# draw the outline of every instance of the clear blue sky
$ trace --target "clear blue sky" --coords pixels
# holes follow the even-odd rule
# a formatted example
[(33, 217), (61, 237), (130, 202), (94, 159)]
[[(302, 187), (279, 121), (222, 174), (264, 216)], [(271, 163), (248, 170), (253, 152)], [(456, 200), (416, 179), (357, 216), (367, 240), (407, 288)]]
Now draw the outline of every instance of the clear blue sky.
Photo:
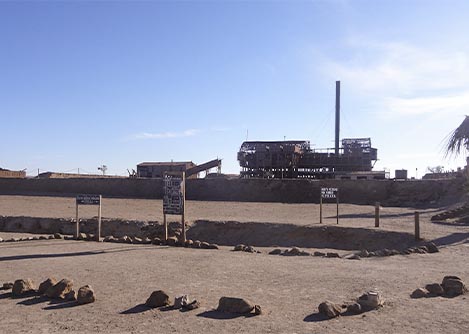
[(422, 175), (427, 166), (443, 165), (447, 168), (462, 166), (464, 157), (445, 161), (441, 152), (444, 139), (469, 112), (469, 1), (374, 1), (331, 1), (230, 2), (226, 1), (158, 2), (19, 2), (0, 2), (0, 111), (1, 119), (0, 168), (27, 169), (29, 176), (41, 171), (71, 171), (75, 169), (96, 173), (99, 165), (108, 164), (108, 174), (127, 175), (126, 170), (144, 161), (190, 160), (199, 163), (218, 157), (223, 158), (223, 173), (239, 173), (236, 154), (244, 139), (262, 140), (307, 139), (317, 148), (333, 147), (335, 79), (342, 82), (342, 137), (371, 137), (380, 159), (375, 168), (405, 168)]

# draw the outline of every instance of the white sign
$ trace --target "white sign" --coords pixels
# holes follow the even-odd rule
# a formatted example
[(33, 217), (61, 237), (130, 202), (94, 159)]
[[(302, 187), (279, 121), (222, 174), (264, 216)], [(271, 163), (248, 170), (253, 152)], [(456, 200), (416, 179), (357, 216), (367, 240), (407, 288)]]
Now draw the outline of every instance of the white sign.
[(336, 199), (337, 197), (338, 192), (338, 188), (321, 188), (321, 198), (326, 199)]
[(178, 175), (164, 174), (164, 183), (163, 206), (163, 214), (184, 215), (184, 204), (185, 200), (184, 191), (184, 178), (182, 175)]

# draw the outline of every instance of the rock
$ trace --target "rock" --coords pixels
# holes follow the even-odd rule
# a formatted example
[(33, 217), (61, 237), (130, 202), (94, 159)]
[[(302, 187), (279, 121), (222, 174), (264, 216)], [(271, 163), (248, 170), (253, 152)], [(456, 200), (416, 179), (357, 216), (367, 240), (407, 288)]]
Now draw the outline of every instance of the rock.
[(331, 258), (340, 258), (340, 255), (338, 253), (332, 252), (328, 252), (326, 255), (326, 257)]
[(284, 255), (292, 256), (296, 256), (300, 255), (301, 251), (298, 247), (294, 247), (284, 252)]
[(455, 276), (445, 276), (442, 282), (441, 286), (442, 286), (444, 290), (445, 296), (449, 297), (453, 297), (458, 296), (464, 294), (468, 291), (465, 285), (461, 279), (459, 277)]
[(376, 291), (370, 291), (363, 294), (363, 295), (359, 297), (357, 302), (359, 303), (364, 311), (375, 309), (383, 305), (384, 301), (380, 293)]
[(74, 290), (72, 290), (68, 292), (64, 297), (65, 300), (68, 301), (73, 301), (77, 300), (77, 292)]
[(205, 249), (209, 249), (210, 245), (208, 242), (201, 242), (200, 247), (200, 248)]
[(118, 238), (117, 242), (122, 243), (128, 243), (130, 239), (128, 236), (123, 236), (119, 238)]
[(49, 235), (48, 238), (50, 240), (55, 239), (54, 235)]
[(54, 239), (63, 239), (63, 236), (59, 233), (54, 233)]
[(116, 242), (117, 239), (112, 236), (106, 236), (103, 240), (103, 242)]
[(358, 303), (354, 303), (347, 306), (347, 312), (353, 314), (359, 314), (363, 313), (363, 310), (360, 304)]
[(408, 255), (412, 253), (413, 252), (412, 249), (408, 248), (409, 249), (406, 249), (403, 251), (402, 252), (403, 255)]
[(260, 305), (255, 305), (254, 308), (254, 314), (256, 315), (260, 315), (262, 314), (262, 310)]
[(218, 245), (214, 244), (209, 244), (208, 250), (209, 249), (219, 249)]
[(310, 253), (306, 251), (301, 251), (299, 255), (300, 256), (311, 256), (311, 253)]
[(154, 245), (161, 245), (162, 242), (160, 238), (156, 237), (150, 242)]
[(39, 240), (46, 240), (49, 239), (45, 236), (41, 236), (43, 235), (39, 236)]
[(4, 283), (3, 282), (2, 290), (9, 290), (13, 288), (14, 283), (8, 282)]
[(340, 315), (342, 311), (342, 309), (341, 305), (332, 303), (333, 302), (326, 301), (318, 305), (318, 312), (324, 315), (330, 319), (336, 317)]
[(42, 295), (51, 287), (55, 285), (57, 282), (57, 280), (55, 278), (51, 277), (49, 278), (48, 278), (40, 284), (38, 289), (38, 293)]
[(200, 303), (196, 300), (195, 300), (190, 303), (183, 306), (183, 309), (188, 311), (196, 309), (200, 307)]
[(369, 252), (365, 249), (363, 249), (363, 251), (362, 249), (358, 255), (362, 258), (370, 257), (369, 256)]
[(77, 303), (80, 305), (84, 304), (93, 303), (96, 299), (94, 291), (90, 285), (86, 285), (82, 287), (81, 287), (78, 291), (76, 299), (77, 299)]
[(69, 235), (65, 235), (64, 238), (64, 240), (73, 240), (76, 238), (73, 236)]
[(33, 293), (36, 291), (34, 282), (30, 279), (20, 279), (15, 281), (12, 287), (12, 296), (15, 297), (19, 297), (24, 295)]
[(178, 240), (177, 237), (168, 237), (168, 239), (166, 241), (166, 245), (171, 246), (176, 246), (178, 244)]
[(3, 242), (4, 241), (3, 238), (0, 238), (0, 242)]
[(270, 255), (278, 255), (282, 254), (282, 250), (278, 248), (276, 249), (275, 249), (268, 253)]
[(420, 254), (424, 254), (428, 253), (428, 248), (425, 246), (422, 246), (418, 247), (416, 252)]
[(428, 243), (426, 247), (427, 247), (428, 253), (434, 253), (439, 252), (439, 250), (435, 243), (431, 242), (429, 243)]
[(148, 237), (145, 237), (142, 242), (144, 244), (151, 244), (152, 240)]
[(427, 284), (425, 287), (425, 288), (429, 293), (432, 296), (440, 296), (444, 295), (445, 292), (443, 288), (440, 284), (436, 283), (432, 283), (434, 284)]
[(419, 288), (415, 290), (414, 290), (411, 295), (411, 298), (416, 298), (414, 299), (420, 298), (424, 298), (429, 296), (429, 291), (423, 288)]
[(315, 256), (321, 257), (325, 257), (326, 255), (325, 253), (317, 251), (316, 251), (312, 254)]
[(170, 304), (169, 297), (169, 295), (163, 291), (162, 290), (158, 290), (153, 292), (152, 293), (145, 303), (146, 306), (151, 307), (153, 308), (166, 306)]
[(196, 239), (193, 243), (193, 248), (201, 248), (201, 241), (197, 240)]
[(247, 247), (243, 244), (239, 244), (235, 246), (233, 251), (244, 251), (244, 248)]
[(143, 243), (143, 239), (142, 239), (138, 237), (134, 237), (132, 241), (132, 243), (137, 244), (141, 244)]
[(253, 246), (246, 246), (243, 250), (244, 252), (255, 253), (256, 251)]
[(65, 278), (60, 281), (46, 290), (45, 295), (50, 298), (55, 299), (63, 299), (67, 293), (69, 293), (72, 289), (73, 285), (73, 281)]
[(221, 297), (219, 301), (219, 304), (217, 310), (223, 312), (242, 314), (250, 313), (254, 308), (254, 304), (252, 304), (249, 300), (240, 298), (226, 297)]
[(87, 235), (84, 233), (79, 233), (78, 236), (78, 238), (76, 239), (81, 240), (85, 240), (87, 239)]
[(16, 237), (10, 239), (11, 242), (18, 242), (22, 240), (19, 238), (14, 238)]
[(173, 308), (175, 309), (179, 309), (188, 304), (189, 304), (189, 297), (186, 295), (181, 295), (183, 296), (176, 297), (174, 303)]
[(343, 257), (344, 259), (353, 260), (361, 260), (360, 256), (357, 254), (350, 254), (346, 255)]
[(38, 236), (34, 236), (33, 239), (35, 241), (40, 240), (40, 238)]
[(368, 253), (369, 258), (370, 257), (374, 257), (377, 256), (377, 252), (372, 251)]
[(391, 256), (400, 255), (400, 251), (399, 251), (395, 249), (391, 249), (393, 250), (390, 250), (390, 254), (388, 255)]
[(187, 239), (185, 243), (185, 247), (192, 248), (194, 243), (193, 240), (189, 239)]

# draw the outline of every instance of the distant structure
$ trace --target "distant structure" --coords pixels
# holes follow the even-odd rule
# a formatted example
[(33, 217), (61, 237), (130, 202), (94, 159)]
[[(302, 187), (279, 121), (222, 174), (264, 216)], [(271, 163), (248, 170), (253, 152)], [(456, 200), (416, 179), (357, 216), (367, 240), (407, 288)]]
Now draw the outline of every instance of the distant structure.
[(340, 129), (340, 81), (336, 81), (336, 88), (335, 148), (326, 149), (312, 149), (309, 141), (304, 140), (290, 141), (243, 141), (237, 156), (241, 169), (240, 176), (246, 178), (307, 178), (320, 179), (327, 178), (350, 179), (384, 179), (386, 175), (385, 171), (374, 172), (372, 169), (377, 160), (377, 149), (372, 147), (370, 138), (352, 138), (342, 139), (340, 147), (339, 133)]
[(52, 172), (48, 171), (50, 172), (44, 172), (39, 174), (36, 178), (47, 179), (56, 179), (75, 178), (126, 178), (123, 176), (108, 175), (96, 174), (86, 174), (68, 173)]
[(202, 164), (197, 165), (191, 161), (177, 162), (144, 162), (137, 165), (137, 177), (154, 178), (162, 178), (165, 172), (186, 172), (186, 178), (198, 178), (200, 172), (205, 172), (206, 176), (212, 168), (217, 168), (217, 173), (220, 174), (221, 172), (221, 159), (215, 159)]
[(23, 171), (13, 171), (6, 169), (0, 168), (0, 178), (25, 178), (26, 176), (26, 171), (22, 170)]

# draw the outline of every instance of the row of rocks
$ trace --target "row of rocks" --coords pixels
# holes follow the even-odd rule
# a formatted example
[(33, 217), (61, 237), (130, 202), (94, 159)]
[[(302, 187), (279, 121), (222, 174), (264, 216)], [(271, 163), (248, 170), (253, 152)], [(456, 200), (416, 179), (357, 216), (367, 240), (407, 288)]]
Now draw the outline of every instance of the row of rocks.
[(57, 237), (61, 235), (59, 234), (56, 235), (51, 235), (43, 236), (45, 235), (38, 236), (20, 237), (22, 238), (16, 237), (15, 237), (7, 239), (0, 238), (0, 243), (3, 242), (14, 242), (29, 241), (48, 240), (56, 239), (60, 239), (63, 237)]
[(385, 249), (374, 251), (361, 250), (359, 253), (347, 254), (342, 258), (349, 259), (356, 259), (372, 257), (382, 257), (398, 255), (408, 255), (413, 253), (417, 254), (421, 254), (434, 253), (439, 252), (438, 247), (432, 242), (425, 245), (410, 247), (402, 251), (394, 249)]
[(269, 253), (269, 255), (273, 255), (292, 256), (313, 256), (324, 257), (335, 258), (339, 258), (340, 256), (338, 253), (332, 252), (323, 253), (323, 252), (316, 251), (312, 253), (302, 250), (301, 249), (297, 247), (293, 247), (293, 248), (283, 250), (278, 248), (273, 250)]
[(73, 281), (69, 279), (65, 278), (59, 281), (52, 277), (40, 283), (39, 287), (37, 289), (33, 280), (29, 279), (19, 279), (12, 283), (8, 282), (3, 284), (2, 290), (12, 290), (12, 297), (16, 298), (34, 295), (43, 296), (53, 299), (58, 299), (66, 301), (75, 301), (79, 304), (86, 304), (94, 302), (96, 300), (94, 291), (90, 285), (86, 285), (80, 288), (76, 292), (73, 288)]
[(376, 309), (383, 306), (384, 301), (380, 293), (376, 291), (368, 291), (362, 295), (355, 301), (351, 303), (345, 304), (338, 304), (328, 301), (319, 304), (318, 309), (319, 313), (330, 319), (343, 315), (347, 314), (352, 315), (359, 314)]
[(251, 253), (261, 253), (261, 252), (257, 250), (252, 246), (241, 244), (239, 244), (234, 247), (233, 251), (241, 251)]
[(412, 298), (422, 298), (435, 297), (442, 296), (452, 298), (464, 294), (468, 292), (468, 290), (464, 283), (459, 277), (455, 276), (445, 276), (441, 284), (437, 283), (428, 284), (423, 288), (419, 288), (413, 291), (411, 295)]
[[(152, 292), (148, 299), (146, 300), (145, 305), (152, 308), (167, 307), (171, 307), (174, 309), (181, 309), (185, 311), (188, 311), (196, 309), (200, 307), (200, 302), (196, 300), (191, 301), (188, 295), (182, 295), (174, 298), (174, 303), (171, 306), (171, 299), (168, 293), (162, 290), (158, 290)], [(253, 313), (258, 316), (262, 313), (260, 305), (254, 305), (251, 301), (242, 298), (228, 297), (221, 297), (216, 311), (238, 314), (248, 314)]]
[(184, 243), (180, 241), (177, 237), (169, 237), (166, 241), (157, 237), (151, 239), (147, 237), (144, 238), (125, 236), (117, 238), (112, 236), (107, 236), (102, 240), (105, 242), (127, 243), (130, 244), (145, 244), (164, 245), (178, 247), (194, 248), (207, 249), (219, 249), (218, 245), (200, 241), (196, 240), (187, 239)]

